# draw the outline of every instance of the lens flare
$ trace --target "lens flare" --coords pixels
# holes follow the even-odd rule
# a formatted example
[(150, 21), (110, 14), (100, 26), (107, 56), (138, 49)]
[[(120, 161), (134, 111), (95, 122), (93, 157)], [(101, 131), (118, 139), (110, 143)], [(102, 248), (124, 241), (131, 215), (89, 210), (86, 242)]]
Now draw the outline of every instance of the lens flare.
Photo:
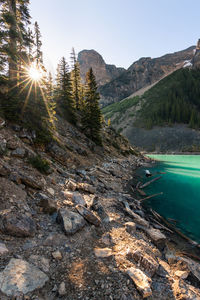
[(43, 75), (40, 69), (33, 65), (29, 68), (28, 73), (28, 74), (31, 80), (32, 79), (34, 81), (39, 81), (42, 77)]

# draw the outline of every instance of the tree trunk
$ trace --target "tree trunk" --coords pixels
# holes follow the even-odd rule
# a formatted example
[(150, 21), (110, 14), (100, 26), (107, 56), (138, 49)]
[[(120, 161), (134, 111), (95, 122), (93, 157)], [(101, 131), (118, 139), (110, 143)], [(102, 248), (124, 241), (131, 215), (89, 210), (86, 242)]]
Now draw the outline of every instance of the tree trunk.
[(9, 45), (11, 56), (10, 54), (9, 61), (9, 78), (11, 82), (16, 82), (17, 80), (17, 56), (16, 58), (17, 52), (17, 39), (16, 35), (17, 31), (16, 16), (16, 0), (8, 0), (9, 10), (10, 13), (13, 17), (13, 21), (10, 25), (9, 40)]

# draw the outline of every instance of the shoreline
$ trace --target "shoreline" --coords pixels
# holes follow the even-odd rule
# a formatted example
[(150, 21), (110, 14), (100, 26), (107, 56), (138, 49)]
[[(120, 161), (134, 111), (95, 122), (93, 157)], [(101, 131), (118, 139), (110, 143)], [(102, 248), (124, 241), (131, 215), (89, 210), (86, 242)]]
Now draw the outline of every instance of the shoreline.
[[(171, 239), (175, 242), (176, 242), (178, 237), (178, 239), (181, 245), (184, 245), (184, 248), (189, 248), (189, 250), (195, 250), (195, 248), (200, 256), (200, 243), (196, 242), (196, 241), (191, 239), (190, 236), (189, 236), (185, 234), (181, 231), (173, 224), (170, 223), (166, 218), (161, 215), (160, 214), (160, 218), (159, 222), (170, 230), (174, 231), (170, 235)], [(158, 163), (159, 161), (154, 159), (147, 156), (146, 158), (144, 155), (144, 153), (142, 153), (146, 161), (142, 163), (140, 167), (138, 167), (136, 171), (147, 166), (151, 167), (152, 166), (153, 168), (153, 164)], [(145, 206), (144, 202), (141, 201), (141, 206), (144, 213), (147, 217), (149, 219), (155, 218), (155, 217), (152, 211), (152, 208), (148, 207)], [(134, 196), (138, 195), (137, 191), (136, 193), (133, 193)], [(135, 173), (135, 174), (137, 178), (137, 173)], [(138, 199), (139, 201), (142, 199)], [(179, 248), (178, 246), (178, 250), (180, 250)], [(141, 197), (141, 196), (142, 195), (138, 196)], [(160, 154), (163, 155), (165, 154)], [(158, 214), (156, 211), (155, 212)]]
[(144, 155), (200, 155), (200, 152), (164, 152), (166, 153), (160, 152), (141, 152), (143, 156)]

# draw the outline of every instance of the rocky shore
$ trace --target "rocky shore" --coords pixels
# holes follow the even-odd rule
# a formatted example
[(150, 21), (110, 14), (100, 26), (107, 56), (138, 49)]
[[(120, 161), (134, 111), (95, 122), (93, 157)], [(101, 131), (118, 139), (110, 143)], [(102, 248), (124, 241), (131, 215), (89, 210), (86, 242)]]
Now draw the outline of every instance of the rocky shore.
[[(69, 154), (63, 152), (61, 148), (51, 146), (47, 153), (43, 149), (39, 152), (49, 161), (51, 168), (48, 175), (44, 175), (28, 164), (28, 157), (32, 156), (35, 150), (27, 136), (22, 135), (22, 129), (18, 128), (11, 129), (3, 127), (0, 131), (0, 242), (0, 300), (12, 299), (21, 300), (85, 299), (131, 300), (147, 298), (156, 300), (183, 299), (200, 299), (200, 291), (199, 286), (200, 276), (199, 249), (195, 246), (189, 244), (163, 227), (155, 218), (143, 209), (136, 187), (138, 178), (135, 172), (137, 168), (147, 164), (145, 157), (132, 155), (127, 156), (101, 155), (101, 151), (97, 149), (96, 154), (81, 155), (81, 163), (77, 164), (77, 159), (70, 162)], [(80, 137), (80, 152), (86, 149), (84, 140)], [(194, 258), (186, 256), (188, 249)], [(75, 141), (70, 147), (77, 145)], [(63, 162), (67, 156), (67, 163)]]

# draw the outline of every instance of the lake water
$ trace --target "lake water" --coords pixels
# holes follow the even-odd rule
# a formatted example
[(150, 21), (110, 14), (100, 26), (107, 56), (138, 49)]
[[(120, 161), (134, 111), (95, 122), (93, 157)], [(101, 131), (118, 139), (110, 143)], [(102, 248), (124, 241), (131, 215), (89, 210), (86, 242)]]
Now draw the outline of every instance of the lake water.
[(166, 174), (162, 174), (162, 178), (143, 190), (149, 194), (147, 195), (156, 193), (163, 192), (163, 195), (154, 198), (146, 201), (145, 205), (149, 206), (159, 213), (161, 215), (167, 219), (171, 218), (177, 221), (176, 226), (177, 228), (192, 239), (200, 243), (200, 155), (148, 155), (159, 162), (149, 169), (157, 176), (156, 172), (166, 172)]

